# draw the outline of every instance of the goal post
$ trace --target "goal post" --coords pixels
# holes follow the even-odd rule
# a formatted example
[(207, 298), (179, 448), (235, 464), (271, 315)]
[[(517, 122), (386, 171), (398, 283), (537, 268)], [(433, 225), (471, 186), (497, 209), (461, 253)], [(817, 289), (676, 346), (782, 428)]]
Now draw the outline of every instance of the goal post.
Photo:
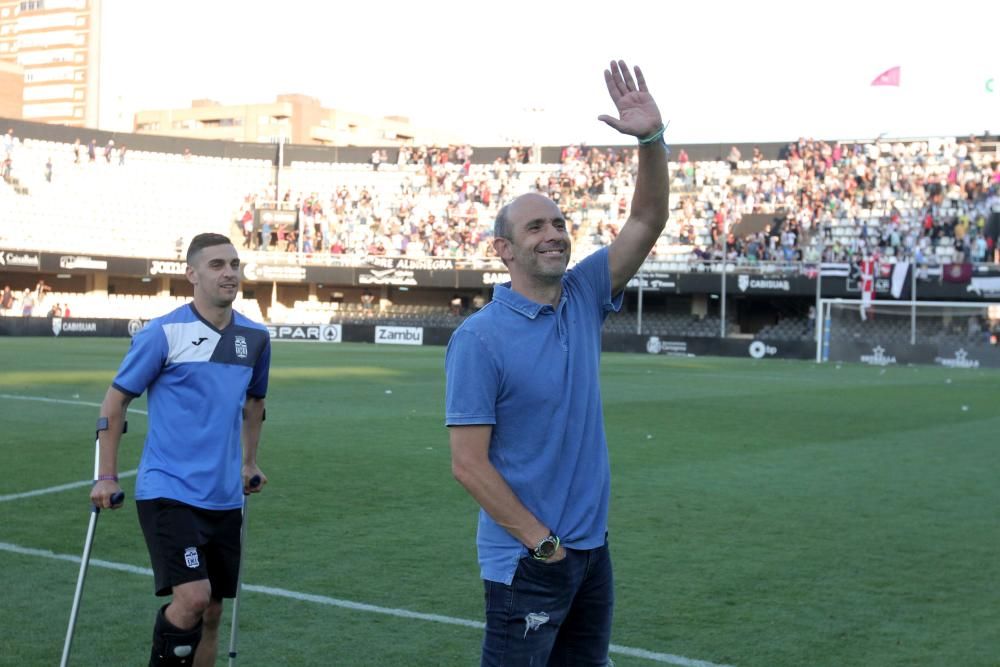
[(866, 304), (860, 299), (823, 298), (819, 300), (820, 306), (816, 326), (816, 361), (857, 362), (881, 366), (900, 364), (930, 364), (959, 368), (1000, 367), (1000, 302), (904, 301), (886, 301), (874, 300)]

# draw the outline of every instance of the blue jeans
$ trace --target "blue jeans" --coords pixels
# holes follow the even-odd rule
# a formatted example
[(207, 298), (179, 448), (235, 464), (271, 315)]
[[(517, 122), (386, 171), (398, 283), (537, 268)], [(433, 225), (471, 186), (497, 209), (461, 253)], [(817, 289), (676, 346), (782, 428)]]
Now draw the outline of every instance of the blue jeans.
[(567, 558), (551, 564), (525, 557), (519, 562), (511, 585), (485, 580), (486, 626), (481, 665), (485, 667), (558, 666), (585, 666), (604, 667), (610, 663), (608, 659), (614, 599), (612, 566), (608, 546), (589, 550), (567, 549)]

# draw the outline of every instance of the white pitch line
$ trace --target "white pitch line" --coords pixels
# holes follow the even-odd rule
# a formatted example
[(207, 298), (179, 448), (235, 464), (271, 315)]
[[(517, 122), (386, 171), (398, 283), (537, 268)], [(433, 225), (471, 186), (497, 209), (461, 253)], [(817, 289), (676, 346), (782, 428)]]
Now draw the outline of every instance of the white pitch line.
[[(93, 484), (93, 480), (83, 480), (25, 492), (4, 495), (0, 495), (0, 502), (4, 502), (64, 491)], [(0, 394), (0, 399), (7, 400), (17, 400), (96, 407), (101, 407), (100, 403), (42, 397)], [(137, 474), (137, 470), (133, 469), (120, 474), (120, 478), (130, 477)], [(131, 412), (144, 415), (148, 415), (147, 411), (136, 408), (132, 408)]]
[[(47, 397), (26, 396), (18, 395), (0, 394), (0, 399), (11, 400), (19, 400), (40, 402), (95, 407), (101, 407), (101, 403), (72, 400), (47, 398)], [(148, 415), (147, 411), (132, 407), (129, 411), (144, 415)]]
[[(309, 594), (274, 587), (246, 584), (241, 586), (246, 591), (351, 610), (392, 616), (401, 618), (434, 622), (478, 629), (485, 628), (482, 622), (435, 614), (430, 614), (395, 608), (391, 608), (339, 599), (321, 595)], [(733, 666), (692, 659), (680, 656), (611, 644), (609, 652), (682, 667), (733, 667)], [(49, 550), (34, 549), (0, 541), (0, 550), (22, 555), (40, 557), (79, 564), (81, 559), (78, 555), (58, 554)], [(91, 558), (88, 564), (92, 566), (152, 577), (151, 569)]]
[[(81, 487), (93, 485), (94, 480), (81, 480), (83, 481), (73, 482), (55, 486), (23, 492), (4, 495), (0, 495), (0, 502), (4, 502), (48, 494)], [(120, 474), (118, 478), (125, 478), (137, 475), (137, 470), (133, 469)]]

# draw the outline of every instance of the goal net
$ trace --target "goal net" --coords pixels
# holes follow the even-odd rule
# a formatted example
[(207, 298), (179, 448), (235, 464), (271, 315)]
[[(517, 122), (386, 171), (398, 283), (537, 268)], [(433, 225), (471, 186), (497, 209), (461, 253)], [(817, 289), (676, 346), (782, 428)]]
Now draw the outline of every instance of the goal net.
[(817, 333), (817, 361), (848, 361), (883, 366), (898, 364), (932, 364), (961, 368), (1000, 367), (1000, 303), (880, 301), (876, 300), (862, 310), (863, 302), (858, 299), (821, 299), (820, 320)]

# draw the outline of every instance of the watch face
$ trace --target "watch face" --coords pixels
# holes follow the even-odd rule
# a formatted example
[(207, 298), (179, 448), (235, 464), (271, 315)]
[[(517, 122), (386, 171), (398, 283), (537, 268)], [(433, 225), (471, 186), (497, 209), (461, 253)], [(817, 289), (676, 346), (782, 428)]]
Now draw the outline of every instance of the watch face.
[(555, 541), (550, 538), (546, 538), (539, 546), (537, 550), (538, 555), (542, 558), (548, 558), (554, 555), (557, 547)]

